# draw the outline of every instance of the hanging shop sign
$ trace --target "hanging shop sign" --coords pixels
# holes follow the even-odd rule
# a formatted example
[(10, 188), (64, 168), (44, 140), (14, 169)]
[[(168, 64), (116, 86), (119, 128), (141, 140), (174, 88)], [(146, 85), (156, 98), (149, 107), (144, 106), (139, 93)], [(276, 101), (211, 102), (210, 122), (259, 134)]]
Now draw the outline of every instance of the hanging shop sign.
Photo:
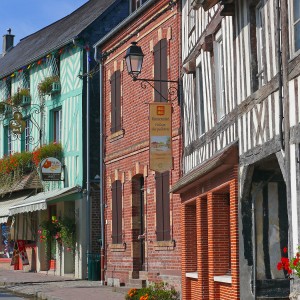
[(172, 149), (172, 107), (170, 103), (155, 102), (150, 104), (150, 118), (149, 116), (150, 124), (150, 149), (149, 153), (150, 169), (154, 171), (162, 173), (170, 170), (173, 168)]
[(9, 126), (12, 132), (12, 133), (17, 134), (22, 134), (24, 131), (26, 126), (26, 122), (22, 119), (22, 113), (18, 112), (14, 112), (13, 117), (13, 119), (9, 121)]
[(61, 181), (62, 165), (62, 164), (57, 158), (51, 157), (50, 157), (43, 159), (40, 163), (41, 177), (43, 181)]

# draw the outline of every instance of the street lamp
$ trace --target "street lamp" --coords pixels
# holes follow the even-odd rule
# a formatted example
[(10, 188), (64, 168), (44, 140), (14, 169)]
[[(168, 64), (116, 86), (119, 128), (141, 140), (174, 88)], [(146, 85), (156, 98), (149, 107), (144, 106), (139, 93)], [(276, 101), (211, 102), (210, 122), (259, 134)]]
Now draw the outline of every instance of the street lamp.
[(133, 78), (133, 81), (142, 81), (141, 85), (143, 89), (147, 87), (142, 83), (145, 82), (153, 88), (165, 101), (170, 101), (158, 90), (157, 90), (151, 82), (165, 82), (173, 84), (168, 89), (168, 95), (171, 97), (175, 95), (175, 98), (171, 99), (172, 100), (176, 99), (180, 100), (180, 83), (179, 79), (175, 81), (175, 80), (148, 79), (142, 78), (138, 78), (142, 70), (143, 61), (144, 55), (140, 46), (137, 45), (137, 42), (132, 42), (130, 47), (127, 49), (125, 57), (124, 57), (126, 62), (128, 74)]

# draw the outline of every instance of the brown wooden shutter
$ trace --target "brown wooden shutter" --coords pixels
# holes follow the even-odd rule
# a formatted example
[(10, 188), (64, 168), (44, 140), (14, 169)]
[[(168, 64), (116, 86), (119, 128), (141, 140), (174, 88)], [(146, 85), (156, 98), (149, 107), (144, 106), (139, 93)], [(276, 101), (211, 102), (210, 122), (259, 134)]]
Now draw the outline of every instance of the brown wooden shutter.
[(116, 132), (115, 127), (116, 129), (116, 117), (115, 119), (116, 113), (115, 114), (116, 107), (116, 86), (115, 81), (116, 83), (115, 73), (113, 73), (111, 77), (111, 131), (112, 133)]
[(163, 202), (162, 200), (163, 208), (162, 206), (163, 214), (163, 220), (164, 236), (164, 240), (170, 240), (170, 206), (169, 187), (169, 172), (164, 172), (163, 174), (162, 172), (163, 191)]
[(119, 70), (115, 72), (114, 72), (112, 76), (111, 77), (111, 132), (113, 133), (118, 131), (121, 130), (121, 74)]
[(170, 240), (170, 212), (169, 189), (169, 171), (164, 173), (156, 173), (156, 228), (157, 240), (160, 241), (166, 240)]
[(121, 130), (121, 75), (120, 71), (116, 71), (115, 74), (115, 131), (117, 131)]
[(122, 188), (121, 183), (118, 179), (117, 181), (113, 182), (112, 187), (112, 243), (115, 244), (122, 243)]
[[(157, 80), (167, 80), (168, 78), (167, 65), (167, 40), (165, 39), (161, 39), (154, 47), (154, 79)], [(155, 91), (155, 102), (166, 102), (165, 98), (166, 99), (168, 99), (168, 86), (167, 82), (154, 82), (154, 86), (157, 91)]]

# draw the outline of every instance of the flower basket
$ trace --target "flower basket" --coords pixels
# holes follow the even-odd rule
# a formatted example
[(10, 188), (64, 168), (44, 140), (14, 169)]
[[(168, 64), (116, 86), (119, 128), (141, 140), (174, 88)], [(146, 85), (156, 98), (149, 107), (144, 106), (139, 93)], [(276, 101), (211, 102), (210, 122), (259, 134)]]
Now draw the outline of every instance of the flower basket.
[(40, 95), (50, 95), (52, 94), (60, 91), (60, 85), (59, 76), (49, 76), (51, 77), (47, 77), (42, 81), (38, 84), (38, 90)]
[(25, 88), (22, 89), (17, 92), (17, 93), (12, 96), (12, 101), (13, 105), (18, 106), (25, 106), (30, 104), (30, 93), (29, 89)]

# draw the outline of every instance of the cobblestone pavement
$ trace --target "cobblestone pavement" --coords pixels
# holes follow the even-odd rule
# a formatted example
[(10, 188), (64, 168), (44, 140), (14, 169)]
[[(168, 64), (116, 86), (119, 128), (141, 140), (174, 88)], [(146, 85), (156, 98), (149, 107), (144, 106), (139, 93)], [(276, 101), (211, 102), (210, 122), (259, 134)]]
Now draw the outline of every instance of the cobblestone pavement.
[(125, 298), (124, 292), (122, 293), (113, 291), (113, 288), (101, 286), (100, 282), (98, 281), (77, 280), (65, 277), (49, 275), (40, 273), (31, 273), (20, 271), (4, 270), (0, 270), (0, 285), (3, 289), (14, 293), (18, 295), (31, 296), (35, 299), (60, 300), (124, 300)]

